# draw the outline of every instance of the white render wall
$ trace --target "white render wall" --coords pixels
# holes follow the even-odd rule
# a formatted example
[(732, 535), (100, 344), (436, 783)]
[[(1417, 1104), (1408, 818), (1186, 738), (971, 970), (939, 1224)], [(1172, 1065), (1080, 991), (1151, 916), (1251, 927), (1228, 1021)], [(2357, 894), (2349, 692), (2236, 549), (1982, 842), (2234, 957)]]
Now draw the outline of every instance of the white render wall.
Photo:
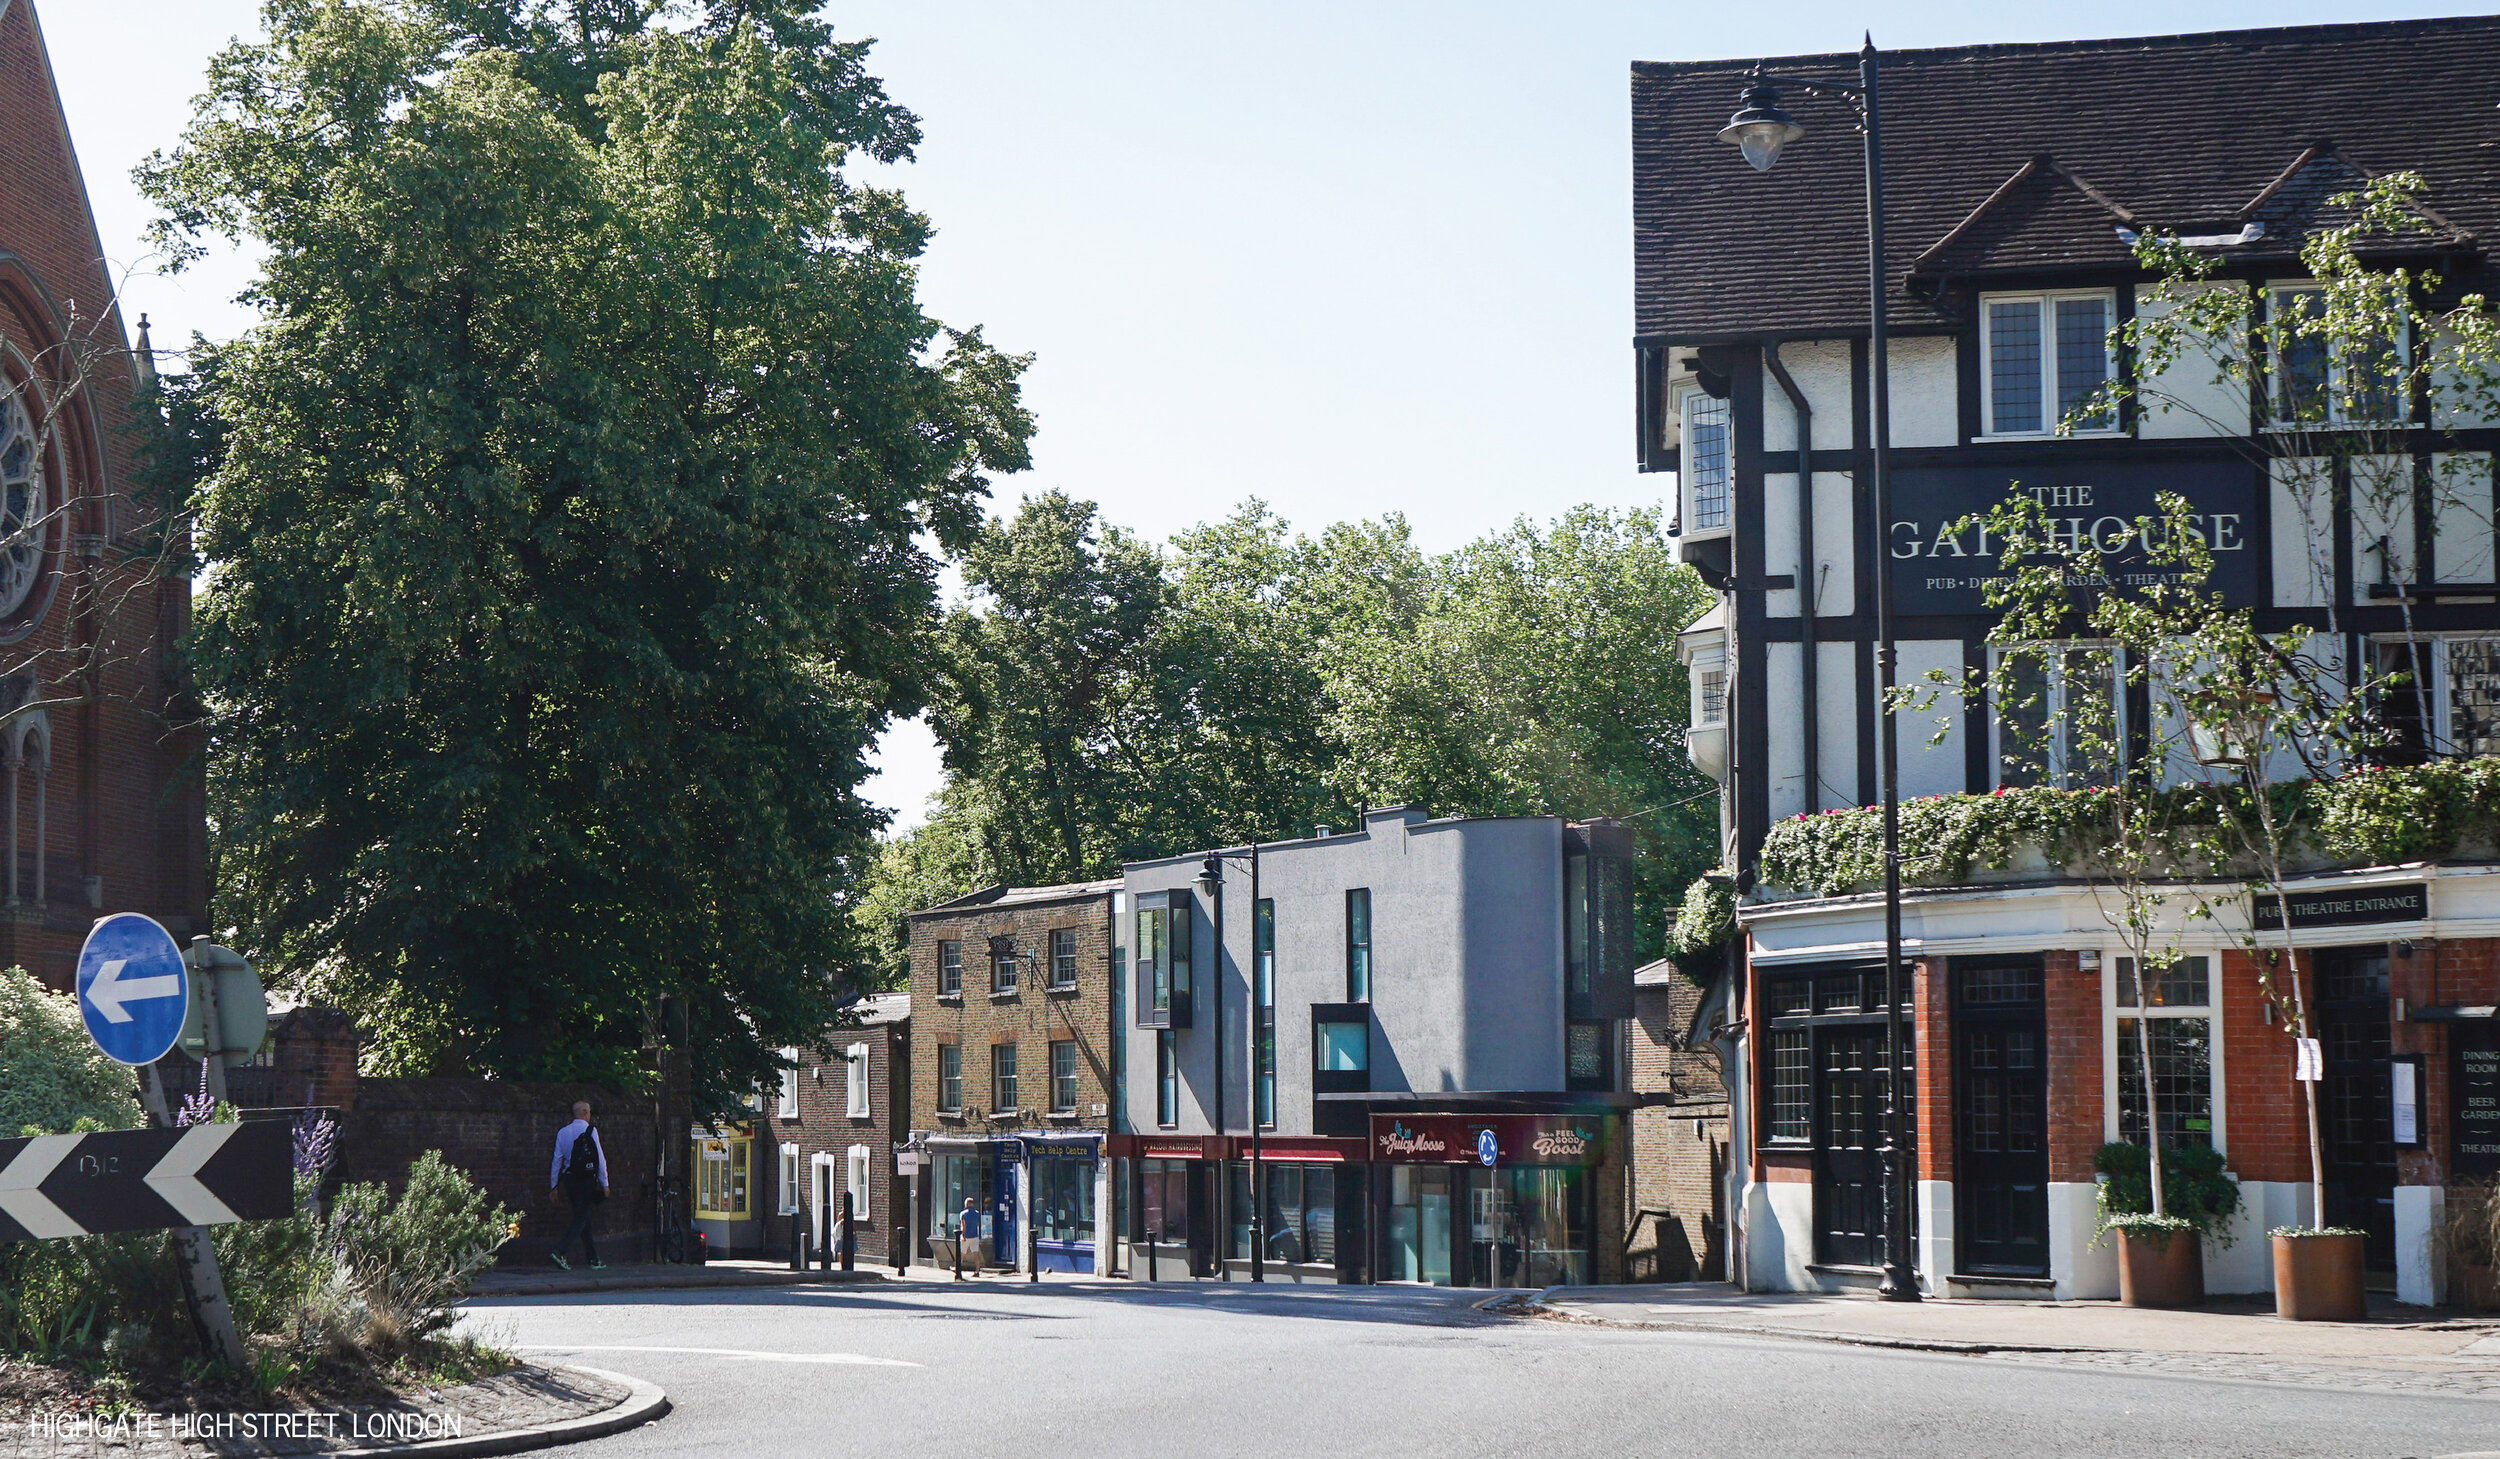
[[(2138, 403), (2138, 434), (2143, 439), (2213, 438), (2247, 433), (2250, 398), (2245, 384), (2219, 378), (2219, 356), (2192, 350), (2181, 355), (2169, 368), (2146, 379)], [(2141, 285), (2136, 290), (2136, 307), (2140, 318), (2155, 319), (2167, 316), (2170, 307), (2158, 298), (2159, 286)]]
[(1946, 447), (1960, 445), (1956, 341), (1947, 337), (1892, 338), (1888, 343), (1890, 388), (1891, 444), (1897, 447)]
[[(1893, 717), (1901, 798), (1960, 793), (1966, 789), (1964, 702), (1959, 693), (1939, 692), (1932, 707), (1924, 711), (1906, 711)], [(1958, 675), (1963, 668), (1963, 643), (1957, 640), (1907, 640), (1897, 643), (1896, 685), (1923, 685), (1930, 669)], [(1940, 720), (1949, 721), (1941, 740), (1931, 744)]]
[(2290, 608), (2327, 607), (2333, 579), (2332, 486), (2330, 467), (2320, 458), (2278, 459), (2269, 462), (2271, 498), (2271, 552), (2274, 606)]
[[(1806, 399), (1813, 418), (1812, 448), (1819, 450), (1846, 450), (1852, 447), (1851, 345), (1846, 341), (1791, 342), (1780, 347), (1780, 359)], [(1794, 452), (1797, 446), (1794, 410), (1775, 376), (1763, 368), (1763, 442), (1765, 453)]]
[[(1814, 584), (1817, 616), (1846, 616), (1855, 609), (1854, 564), (1854, 488), (1851, 473), (1815, 472), (1814, 484), (1815, 564), (1801, 578)], [(1796, 472), (1766, 472), (1763, 478), (1763, 532), (1765, 573), (1772, 575), (1795, 572), (1799, 566), (1798, 551)], [(1798, 590), (1768, 590), (1763, 596), (1764, 613), (1771, 618), (1795, 618), (1800, 610)]]

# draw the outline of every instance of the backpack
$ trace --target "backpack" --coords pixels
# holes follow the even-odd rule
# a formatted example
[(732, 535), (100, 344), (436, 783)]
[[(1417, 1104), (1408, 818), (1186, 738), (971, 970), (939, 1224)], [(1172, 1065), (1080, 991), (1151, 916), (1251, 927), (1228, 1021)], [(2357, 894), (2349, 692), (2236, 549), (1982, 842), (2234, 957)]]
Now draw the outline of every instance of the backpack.
[(571, 1194), (596, 1201), (602, 1194), (599, 1176), (599, 1153), (595, 1126), (588, 1126), (576, 1140), (569, 1151), (565, 1172), (565, 1181)]

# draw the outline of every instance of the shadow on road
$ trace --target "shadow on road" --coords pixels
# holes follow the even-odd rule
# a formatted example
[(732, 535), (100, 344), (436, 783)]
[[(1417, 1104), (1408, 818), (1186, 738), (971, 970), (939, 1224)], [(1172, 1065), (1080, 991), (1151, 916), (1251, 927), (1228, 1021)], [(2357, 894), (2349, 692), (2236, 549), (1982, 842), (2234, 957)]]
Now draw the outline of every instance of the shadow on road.
[(1183, 1309), (1273, 1318), (1433, 1327), (1500, 1325), (1517, 1319), (1478, 1310), (1477, 1303), (1519, 1293), (1447, 1288), (1271, 1285), (1210, 1281), (1143, 1283), (1096, 1281), (1033, 1284), (990, 1278), (966, 1283), (887, 1282), (872, 1288), (848, 1287), (699, 1288), (494, 1298), (488, 1311), (530, 1307), (696, 1306), (813, 1308), (846, 1312), (907, 1314), (942, 1321), (1049, 1323), (1080, 1319), (1083, 1310), (1071, 1304), (1102, 1302), (1151, 1309)]

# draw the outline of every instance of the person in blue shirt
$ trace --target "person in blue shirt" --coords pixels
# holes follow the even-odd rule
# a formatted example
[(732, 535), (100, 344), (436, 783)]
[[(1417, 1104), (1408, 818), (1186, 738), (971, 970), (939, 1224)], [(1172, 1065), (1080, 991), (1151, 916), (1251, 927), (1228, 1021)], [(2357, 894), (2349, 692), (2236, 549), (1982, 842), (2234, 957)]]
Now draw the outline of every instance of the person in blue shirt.
[(549, 1201), (555, 1204), (560, 1191), (572, 1202), (572, 1221), (556, 1245), (552, 1259), (557, 1267), (571, 1269), (565, 1254), (578, 1236), (588, 1265), (591, 1270), (603, 1270), (606, 1264), (598, 1259), (592, 1227), (597, 1205), (607, 1198), (609, 1179), (603, 1146), (590, 1119), (592, 1108), (586, 1100), (573, 1105), (574, 1119), (557, 1133), (551, 1165)]

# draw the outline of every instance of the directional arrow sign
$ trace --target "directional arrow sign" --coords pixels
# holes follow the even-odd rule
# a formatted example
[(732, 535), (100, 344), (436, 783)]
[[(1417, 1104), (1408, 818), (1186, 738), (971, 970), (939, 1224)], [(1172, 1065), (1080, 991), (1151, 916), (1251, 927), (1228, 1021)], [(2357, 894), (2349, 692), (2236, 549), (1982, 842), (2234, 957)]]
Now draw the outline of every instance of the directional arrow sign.
[(170, 933), (152, 919), (137, 913), (119, 913), (97, 921), (80, 953), (76, 983), (80, 1012), (91, 1037), (104, 1053), (123, 1064), (144, 1065), (163, 1057), (179, 1036), (189, 1008), (190, 986), (181, 951)]
[(291, 1130), (285, 1121), (254, 1120), (237, 1123), (75, 1135), (58, 1135), (0, 1141), (0, 1242), (284, 1218), (292, 1209)]

